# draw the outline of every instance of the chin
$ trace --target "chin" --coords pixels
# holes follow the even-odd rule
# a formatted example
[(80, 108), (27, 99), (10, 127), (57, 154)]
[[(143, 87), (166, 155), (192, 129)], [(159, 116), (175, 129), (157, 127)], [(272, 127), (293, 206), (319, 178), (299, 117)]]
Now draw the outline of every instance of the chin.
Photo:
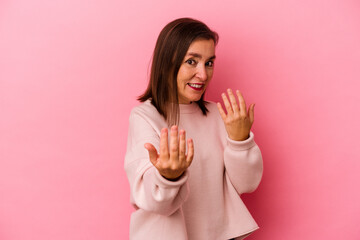
[(182, 98), (184, 102), (190, 103), (192, 102), (196, 102), (200, 100), (204, 93), (199, 94), (195, 94), (191, 93), (193, 94), (189, 94), (185, 97), (184, 95), (184, 98)]
[(191, 99), (190, 101), (192, 102), (196, 102), (200, 100), (201, 99), (201, 95), (200, 97), (196, 97)]

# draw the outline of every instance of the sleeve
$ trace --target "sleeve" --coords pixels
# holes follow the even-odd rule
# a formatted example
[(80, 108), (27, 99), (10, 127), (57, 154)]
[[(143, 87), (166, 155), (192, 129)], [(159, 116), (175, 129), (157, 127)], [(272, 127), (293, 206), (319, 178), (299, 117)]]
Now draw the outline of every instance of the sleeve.
[(187, 179), (188, 179), (188, 171), (185, 171), (181, 178), (176, 181), (170, 181), (161, 176), (157, 169), (152, 164), (149, 159), (148, 151), (144, 147), (144, 143), (152, 143), (158, 151), (159, 149), (160, 136), (159, 138), (160, 129), (156, 130), (149, 122), (147, 119), (140, 114), (132, 111), (130, 115), (127, 149), (125, 160), (125, 169), (130, 186), (131, 202), (137, 208), (163, 215), (169, 216), (177, 210), (178, 210), (188, 196), (189, 190)]
[(258, 186), (261, 180), (263, 171), (263, 162), (261, 152), (258, 146), (254, 140), (254, 134), (250, 130), (250, 134), (249, 138), (243, 141), (237, 141), (231, 140), (227, 135), (227, 144), (224, 150), (224, 157), (225, 173), (229, 178), (232, 184), (238, 193), (238, 194), (247, 193), (253, 192)]

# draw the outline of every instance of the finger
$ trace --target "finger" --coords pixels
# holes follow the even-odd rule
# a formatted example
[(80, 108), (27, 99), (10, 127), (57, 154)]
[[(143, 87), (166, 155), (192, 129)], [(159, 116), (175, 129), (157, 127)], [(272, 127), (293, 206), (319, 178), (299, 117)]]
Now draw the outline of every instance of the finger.
[(178, 129), (176, 125), (175, 125), (171, 127), (170, 140), (170, 158), (173, 160), (177, 160), (179, 156), (179, 151), (178, 134)]
[(224, 122), (226, 119), (226, 114), (223, 109), (221, 103), (218, 102), (217, 105), (219, 112)]
[(150, 143), (145, 143), (144, 146), (147, 150), (149, 154), (149, 158), (151, 163), (155, 166), (156, 166), (158, 157), (158, 154), (156, 148)]
[(180, 130), (179, 133), (180, 137), (178, 138), (180, 138), (179, 143), (179, 160), (182, 161), (186, 160), (185, 156), (186, 152), (186, 134), (184, 130)]
[(160, 142), (160, 156), (168, 156), (169, 152), (168, 151), (168, 132), (167, 128), (163, 128), (161, 131)]
[(225, 93), (222, 93), (222, 97), (225, 107), (227, 111), (227, 114), (232, 114), (233, 112), (232, 108), (231, 107), (230, 103)]
[(188, 145), (188, 152), (186, 158), (187, 167), (190, 166), (190, 165), (192, 162), (194, 155), (194, 144), (192, 139), (188, 139), (187, 141)]
[(254, 110), (255, 104), (252, 104), (249, 108), (249, 117), (251, 124), (254, 122)]
[(239, 90), (236, 91), (237, 94), (240, 106), (240, 114), (244, 116), (248, 115), (247, 114), (246, 109), (246, 104), (245, 100)]
[(236, 113), (240, 111), (240, 110), (235, 97), (231, 89), (226, 90), (228, 91), (228, 93), (231, 104), (233, 112)]

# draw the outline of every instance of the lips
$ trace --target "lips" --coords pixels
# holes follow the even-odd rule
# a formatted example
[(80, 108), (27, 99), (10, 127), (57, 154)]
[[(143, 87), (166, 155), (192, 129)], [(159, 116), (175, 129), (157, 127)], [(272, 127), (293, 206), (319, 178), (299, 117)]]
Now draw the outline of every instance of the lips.
[(205, 84), (193, 83), (188, 83), (187, 85), (191, 88), (197, 91), (201, 91), (203, 89), (204, 85)]

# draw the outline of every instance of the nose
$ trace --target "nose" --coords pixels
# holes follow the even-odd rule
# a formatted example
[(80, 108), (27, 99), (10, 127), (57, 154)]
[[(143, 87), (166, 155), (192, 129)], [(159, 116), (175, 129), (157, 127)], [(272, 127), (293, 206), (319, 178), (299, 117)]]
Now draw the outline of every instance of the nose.
[(208, 76), (207, 75), (206, 67), (203, 65), (199, 64), (197, 68), (197, 71), (196, 76), (200, 79), (198, 80), (206, 81)]

